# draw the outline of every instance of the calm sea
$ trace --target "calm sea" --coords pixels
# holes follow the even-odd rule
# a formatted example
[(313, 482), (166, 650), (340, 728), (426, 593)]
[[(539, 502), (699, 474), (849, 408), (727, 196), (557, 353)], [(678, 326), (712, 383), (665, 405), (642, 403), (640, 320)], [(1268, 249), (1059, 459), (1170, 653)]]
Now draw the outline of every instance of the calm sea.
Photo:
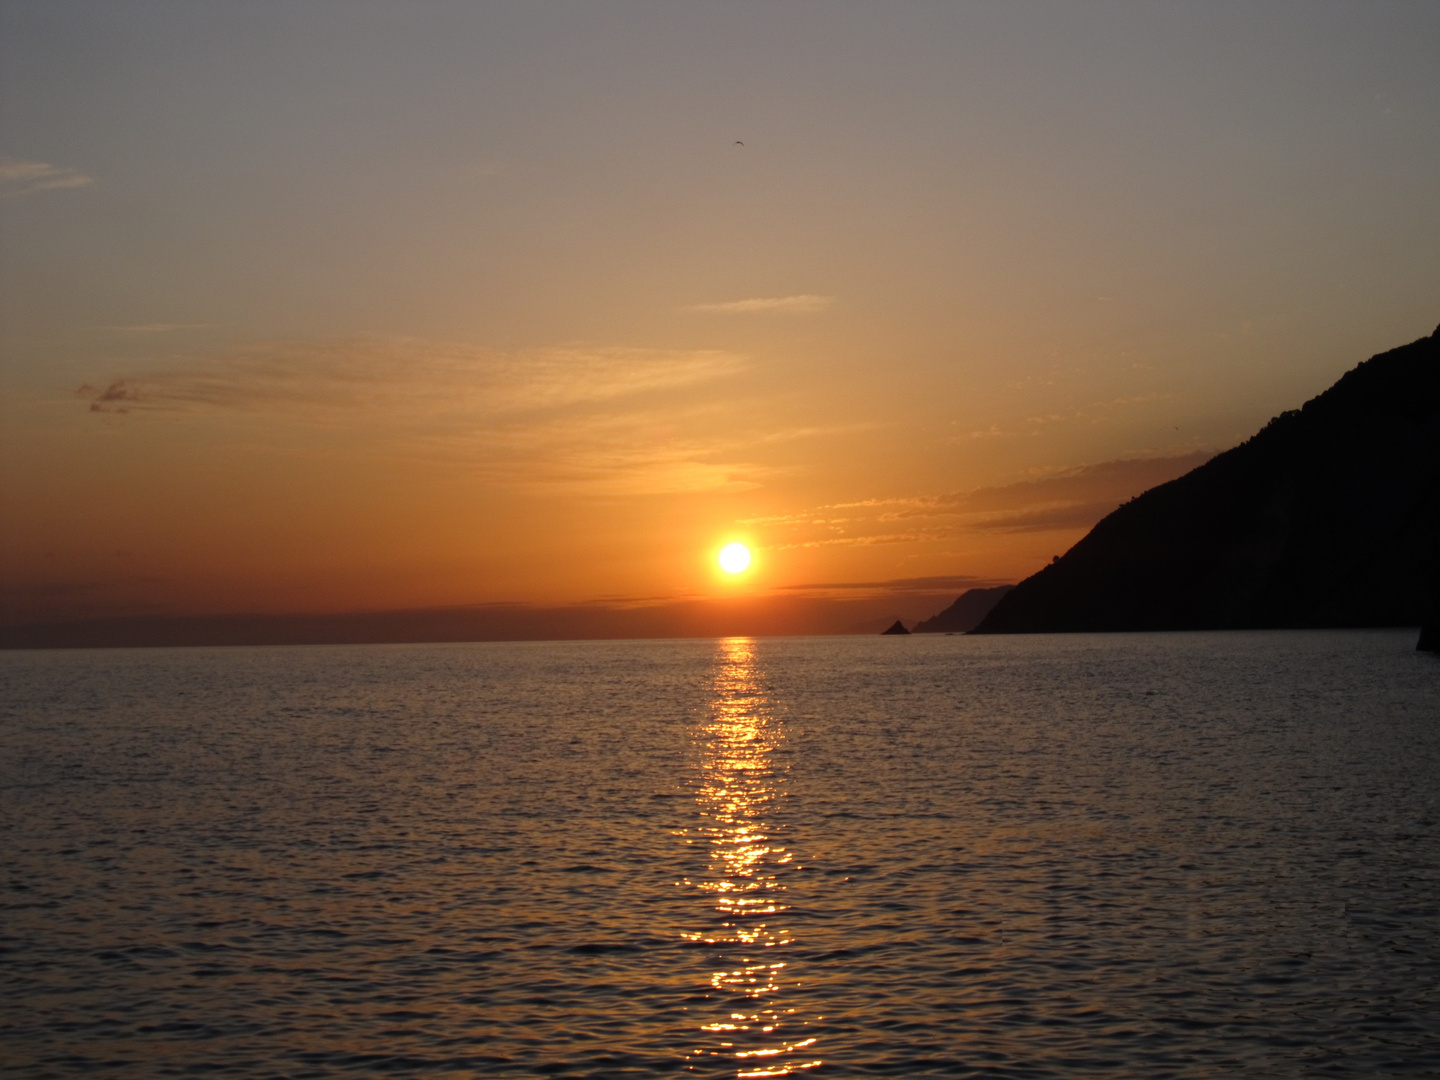
[(1267, 632), (1096, 636), (851, 638), (0, 653), (0, 1071), (25, 1076), (706, 1076), (1281, 1077), (1440, 1076), (1440, 659), (1413, 652), (1414, 632)]

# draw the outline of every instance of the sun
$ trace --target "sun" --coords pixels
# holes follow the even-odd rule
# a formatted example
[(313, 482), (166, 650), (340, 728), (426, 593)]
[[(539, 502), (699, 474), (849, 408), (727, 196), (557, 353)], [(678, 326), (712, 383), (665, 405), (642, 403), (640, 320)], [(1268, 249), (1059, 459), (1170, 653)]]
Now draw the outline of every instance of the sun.
[(720, 567), (729, 574), (738, 574), (747, 569), (751, 561), (751, 554), (747, 547), (743, 544), (737, 542), (726, 545), (720, 552), (718, 558)]

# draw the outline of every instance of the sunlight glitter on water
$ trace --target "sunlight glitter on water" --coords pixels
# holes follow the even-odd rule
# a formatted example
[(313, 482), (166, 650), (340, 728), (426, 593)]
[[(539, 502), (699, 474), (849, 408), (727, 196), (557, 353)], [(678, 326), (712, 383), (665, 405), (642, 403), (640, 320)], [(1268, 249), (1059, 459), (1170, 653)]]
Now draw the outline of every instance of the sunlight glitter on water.
[(997, 1080), (1440, 1077), (1440, 723), (1440, 659), (1415, 652), (1412, 631), (1298, 632), (797, 639), (0, 653), (0, 1073), (39, 1078), (466, 1076), (926, 1077), (980, 1075)]
[(816, 1038), (803, 1036), (808, 1021), (784, 1004), (785, 990), (799, 986), (780, 950), (794, 942), (783, 920), (785, 912), (783, 871), (794, 868), (793, 857), (781, 841), (782, 829), (773, 812), (786, 776), (773, 758), (786, 733), (770, 705), (754, 640), (737, 638), (718, 641), (710, 716), (695, 734), (699, 776), (696, 800), (701, 820), (692, 839), (708, 846), (710, 856), (708, 877), (682, 883), (708, 898), (717, 917), (705, 929), (685, 932), (686, 939), (717, 947), (715, 958), (724, 964), (710, 976), (711, 1000), (729, 1009), (725, 1018), (700, 1025), (710, 1038), (689, 1052), (690, 1060), (735, 1058), (739, 1078), (784, 1076), (822, 1064), (811, 1056)]

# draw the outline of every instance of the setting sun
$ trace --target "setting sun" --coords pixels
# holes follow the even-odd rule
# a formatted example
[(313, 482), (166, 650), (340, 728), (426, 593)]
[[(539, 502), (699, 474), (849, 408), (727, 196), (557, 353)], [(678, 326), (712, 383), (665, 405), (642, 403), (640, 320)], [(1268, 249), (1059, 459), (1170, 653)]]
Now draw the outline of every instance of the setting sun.
[(720, 567), (729, 574), (737, 574), (747, 569), (751, 561), (751, 555), (747, 547), (739, 542), (726, 545), (720, 552), (718, 559)]

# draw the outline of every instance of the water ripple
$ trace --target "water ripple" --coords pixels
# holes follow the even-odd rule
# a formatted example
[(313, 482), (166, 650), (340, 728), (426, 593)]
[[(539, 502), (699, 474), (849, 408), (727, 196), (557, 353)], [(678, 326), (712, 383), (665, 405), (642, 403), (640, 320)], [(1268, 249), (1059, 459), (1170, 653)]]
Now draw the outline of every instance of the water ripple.
[(1197, 1077), (1434, 1076), (1440, 1067), (1440, 662), (1412, 653), (1413, 634), (1321, 633), (808, 640), (26, 653), (0, 654), (0, 1072), (28, 1077), (135, 1076), (323, 1077), (344, 1075)]

